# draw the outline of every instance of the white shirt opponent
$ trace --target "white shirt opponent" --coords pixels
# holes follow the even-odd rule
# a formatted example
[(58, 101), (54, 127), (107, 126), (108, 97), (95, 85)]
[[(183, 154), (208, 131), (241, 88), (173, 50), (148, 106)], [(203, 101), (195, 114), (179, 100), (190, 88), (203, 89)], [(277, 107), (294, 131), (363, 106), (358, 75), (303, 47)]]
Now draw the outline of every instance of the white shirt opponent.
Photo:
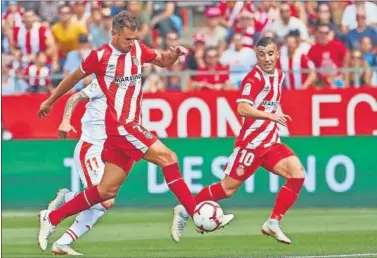
[(81, 91), (89, 98), (89, 102), (86, 105), (86, 110), (81, 120), (82, 128), (81, 140), (90, 143), (94, 145), (102, 145), (107, 137), (105, 127), (105, 117), (107, 106), (106, 102), (106, 98), (99, 85), (97, 80), (95, 79), (86, 87)]

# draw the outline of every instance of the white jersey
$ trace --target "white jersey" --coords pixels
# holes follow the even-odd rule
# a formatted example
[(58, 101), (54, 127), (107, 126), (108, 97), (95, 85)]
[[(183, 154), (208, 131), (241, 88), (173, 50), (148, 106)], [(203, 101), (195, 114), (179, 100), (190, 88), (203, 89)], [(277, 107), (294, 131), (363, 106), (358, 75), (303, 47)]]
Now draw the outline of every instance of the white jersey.
[(107, 137), (105, 127), (105, 117), (107, 106), (106, 102), (106, 98), (101, 89), (99, 85), (96, 79), (91, 82), (89, 86), (86, 87), (81, 91), (89, 97), (89, 101), (86, 106), (86, 110), (81, 120), (82, 128), (81, 140), (85, 142), (90, 143), (94, 145), (103, 145), (105, 140)]

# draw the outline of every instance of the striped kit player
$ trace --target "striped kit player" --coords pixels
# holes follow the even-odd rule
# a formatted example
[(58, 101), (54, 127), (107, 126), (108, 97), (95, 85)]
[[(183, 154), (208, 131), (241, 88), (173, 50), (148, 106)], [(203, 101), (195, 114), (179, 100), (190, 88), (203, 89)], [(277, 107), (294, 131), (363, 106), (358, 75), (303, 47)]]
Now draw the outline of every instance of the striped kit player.
[[(272, 236), (278, 241), (289, 245), (291, 241), (280, 228), (280, 221), (289, 208), (294, 204), (303, 185), (305, 175), (301, 163), (291, 149), (280, 142), (279, 129), (278, 124), (286, 127), (290, 117), (282, 112), (280, 105), (281, 94), (281, 88), (284, 78), (283, 72), (276, 68), (279, 54), (275, 40), (269, 37), (264, 37), (257, 43), (256, 48), (258, 63), (243, 80), (237, 102), (237, 113), (244, 118), (243, 125), (235, 142), (234, 149), (224, 168), (225, 177), (222, 181), (206, 187), (197, 194), (196, 199), (198, 203), (207, 200), (216, 201), (230, 197), (236, 192), (246, 179), (252, 176), (260, 166), (273, 173), (281, 176), (287, 180), (286, 184), (282, 187), (276, 198), (276, 202), (270, 217), (263, 225), (261, 230), (264, 235)], [(188, 215), (182, 205), (177, 205), (174, 209), (175, 217), (173, 221), (175, 231), (171, 233), (179, 240), (183, 232)]]

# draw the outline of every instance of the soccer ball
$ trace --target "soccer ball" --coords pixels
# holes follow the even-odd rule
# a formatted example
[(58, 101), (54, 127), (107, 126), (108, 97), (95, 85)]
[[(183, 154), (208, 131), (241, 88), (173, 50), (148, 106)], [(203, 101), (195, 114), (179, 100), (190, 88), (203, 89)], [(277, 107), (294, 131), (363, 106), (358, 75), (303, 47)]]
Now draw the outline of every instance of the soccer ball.
[(203, 201), (197, 205), (194, 211), (193, 218), (193, 220), (196, 226), (200, 229), (204, 231), (209, 232), (213, 231), (219, 228), (221, 224), (223, 217), (224, 214), (222, 209), (219, 204), (213, 201)]

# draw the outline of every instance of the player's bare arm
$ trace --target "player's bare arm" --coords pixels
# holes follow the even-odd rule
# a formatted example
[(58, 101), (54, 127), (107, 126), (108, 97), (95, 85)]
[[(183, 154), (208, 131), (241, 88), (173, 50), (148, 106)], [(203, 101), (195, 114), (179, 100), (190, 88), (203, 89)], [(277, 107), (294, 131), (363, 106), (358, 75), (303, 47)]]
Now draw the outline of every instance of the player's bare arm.
[(70, 74), (66, 77), (63, 80), (49, 97), (48, 99), (43, 102), (42, 103), (38, 112), (39, 117), (41, 118), (46, 116), (50, 112), (53, 105), (58, 99), (74, 87), (74, 85), (87, 76), (80, 68), (77, 68), (74, 72)]
[(274, 113), (268, 113), (257, 109), (247, 102), (239, 102), (237, 107), (237, 111), (240, 116), (247, 118), (257, 119), (266, 120), (270, 120), (278, 123), (284, 126), (287, 126), (287, 120), (293, 121), (292, 120), (289, 115), (284, 114), (279, 112), (272, 114)]
[(78, 103), (81, 102), (88, 100), (89, 98), (84, 92), (80, 91), (80, 92), (73, 94), (67, 101), (64, 110), (63, 118), (58, 130), (58, 133), (61, 139), (65, 139), (68, 137), (68, 133), (71, 131), (76, 132), (75, 128), (71, 125), (71, 118), (74, 111)]
[(156, 58), (152, 61), (152, 63), (160, 67), (165, 67), (163, 68), (169, 67), (175, 63), (179, 57), (183, 55), (187, 55), (188, 51), (187, 49), (182, 46), (178, 46), (176, 47), (168, 49), (170, 50), (164, 51), (158, 51), (157, 54)]

